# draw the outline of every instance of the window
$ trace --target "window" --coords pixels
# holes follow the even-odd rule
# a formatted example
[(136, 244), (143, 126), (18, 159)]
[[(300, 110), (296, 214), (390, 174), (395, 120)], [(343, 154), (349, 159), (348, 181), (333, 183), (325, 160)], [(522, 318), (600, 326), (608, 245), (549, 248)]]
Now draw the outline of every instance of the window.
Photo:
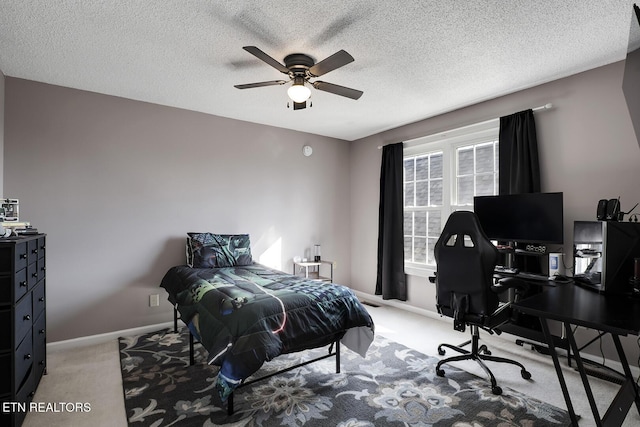
[(462, 206), (466, 206), (473, 205), (473, 197), (483, 195), (493, 195), (497, 194), (498, 188), (498, 140), (463, 146), (456, 149), (456, 183), (457, 205)]
[(474, 196), (498, 194), (498, 127), (497, 120), (449, 132), (422, 138), (405, 143), (404, 174), (404, 246), (406, 271), (412, 274), (425, 275), (425, 270), (433, 270), (435, 263), (433, 252), (435, 244), (450, 213), (455, 210), (472, 209)]
[(433, 248), (441, 230), (441, 217), (443, 202), (443, 151), (436, 151), (422, 155), (408, 157), (404, 159), (404, 240), (405, 262), (424, 264), (433, 264)]

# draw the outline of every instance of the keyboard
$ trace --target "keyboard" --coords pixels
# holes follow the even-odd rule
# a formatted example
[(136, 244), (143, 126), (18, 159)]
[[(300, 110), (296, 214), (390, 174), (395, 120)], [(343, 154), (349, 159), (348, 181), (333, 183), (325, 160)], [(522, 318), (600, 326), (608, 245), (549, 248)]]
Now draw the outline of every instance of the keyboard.
[(549, 277), (546, 275), (532, 273), (524, 272), (518, 272), (517, 277), (524, 279), (530, 280), (545, 281), (549, 281)]
[(515, 274), (516, 274), (520, 271), (516, 268), (511, 268), (499, 265), (497, 265), (496, 267), (495, 265), (494, 272), (496, 273)]

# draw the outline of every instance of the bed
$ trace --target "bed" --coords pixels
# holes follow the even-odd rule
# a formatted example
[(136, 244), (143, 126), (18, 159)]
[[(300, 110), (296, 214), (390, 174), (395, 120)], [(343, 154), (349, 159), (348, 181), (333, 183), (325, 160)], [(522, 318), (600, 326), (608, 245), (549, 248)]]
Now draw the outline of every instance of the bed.
[(325, 346), (329, 346), (329, 354), (336, 354), (338, 372), (339, 368), (339, 343), (364, 356), (374, 337), (374, 324), (368, 312), (349, 288), (332, 283), (315, 281), (276, 270), (254, 262), (251, 256), (249, 235), (224, 235), (208, 233), (188, 233), (187, 246), (187, 264), (170, 267), (159, 285), (167, 291), (169, 300), (192, 334), (207, 350), (207, 363), (220, 367), (216, 382), (216, 388), (222, 402), (229, 400), (229, 413), (233, 411), (233, 392), (265, 363), (279, 355)]

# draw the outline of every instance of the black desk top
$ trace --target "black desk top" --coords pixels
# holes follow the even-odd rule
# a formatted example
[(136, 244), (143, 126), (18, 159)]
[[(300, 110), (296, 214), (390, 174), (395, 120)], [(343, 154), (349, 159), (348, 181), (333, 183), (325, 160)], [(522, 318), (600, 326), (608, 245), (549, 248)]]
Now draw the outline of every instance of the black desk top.
[(545, 287), (543, 292), (536, 294), (517, 303), (513, 303), (513, 308), (527, 314), (535, 316), (569, 323), (619, 335), (640, 335), (640, 297), (602, 294), (571, 284), (552, 287)]

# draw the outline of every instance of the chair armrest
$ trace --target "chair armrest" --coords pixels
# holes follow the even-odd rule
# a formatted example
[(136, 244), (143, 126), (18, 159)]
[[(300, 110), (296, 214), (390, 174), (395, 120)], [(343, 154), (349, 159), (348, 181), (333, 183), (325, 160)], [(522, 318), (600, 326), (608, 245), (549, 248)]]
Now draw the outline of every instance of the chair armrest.
[(510, 289), (515, 289), (515, 301), (518, 301), (520, 296), (525, 294), (529, 289), (531, 285), (527, 282), (515, 277), (506, 277), (498, 280), (498, 282), (492, 286), (492, 291), (499, 294), (507, 291)]

